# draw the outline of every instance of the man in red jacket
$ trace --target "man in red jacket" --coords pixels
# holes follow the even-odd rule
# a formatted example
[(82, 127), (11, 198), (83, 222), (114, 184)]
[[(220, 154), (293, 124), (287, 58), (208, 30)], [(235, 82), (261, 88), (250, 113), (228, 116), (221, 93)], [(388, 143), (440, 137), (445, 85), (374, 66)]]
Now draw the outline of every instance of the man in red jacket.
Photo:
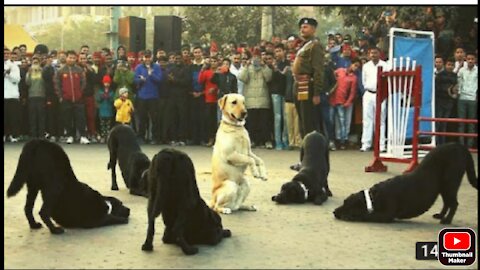
[(56, 84), (56, 91), (61, 105), (64, 127), (66, 131), (67, 140), (65, 141), (69, 144), (73, 143), (77, 129), (81, 137), (79, 142), (82, 144), (88, 144), (90, 143), (86, 136), (85, 103), (84, 105), (83, 94), (86, 84), (85, 75), (83, 69), (76, 65), (77, 56), (75, 51), (71, 50), (66, 52), (66, 64), (58, 70), (55, 76)]

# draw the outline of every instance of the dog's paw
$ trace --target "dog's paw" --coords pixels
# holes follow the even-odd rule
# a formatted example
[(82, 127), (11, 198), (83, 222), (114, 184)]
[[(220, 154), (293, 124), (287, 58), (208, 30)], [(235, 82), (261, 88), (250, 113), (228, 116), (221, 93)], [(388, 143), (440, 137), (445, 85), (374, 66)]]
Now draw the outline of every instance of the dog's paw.
[(60, 227), (54, 227), (50, 229), (50, 232), (53, 234), (62, 234), (64, 233), (64, 229)]
[(145, 251), (153, 251), (153, 245), (150, 243), (151, 244), (145, 243), (142, 245), (142, 250)]
[(437, 219), (441, 219), (444, 217), (438, 213), (436, 214), (435, 215), (434, 213), (433, 218)]
[(229, 208), (223, 208), (221, 212), (223, 214), (231, 214), (232, 212), (233, 211)]
[(42, 224), (37, 222), (36, 222), (32, 224), (30, 224), (30, 228), (33, 229), (38, 229), (42, 228)]
[(198, 249), (197, 247), (191, 246), (190, 247), (186, 247), (182, 248), (182, 252), (183, 251), (185, 255), (193, 255), (197, 254), (199, 250)]
[(232, 234), (230, 230), (228, 229), (224, 229), (222, 232), (222, 234), (223, 238), (227, 238), (232, 236)]
[(257, 211), (257, 207), (254, 205), (243, 205), (239, 207), (239, 210), (250, 211)]

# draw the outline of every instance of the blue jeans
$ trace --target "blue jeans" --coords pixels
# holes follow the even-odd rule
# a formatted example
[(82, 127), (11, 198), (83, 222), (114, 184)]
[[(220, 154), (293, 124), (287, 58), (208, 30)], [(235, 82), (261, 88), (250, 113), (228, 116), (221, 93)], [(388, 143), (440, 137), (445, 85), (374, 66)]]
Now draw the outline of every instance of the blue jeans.
[[(350, 133), (351, 122), (353, 109), (353, 103), (352, 105), (346, 108), (344, 108), (345, 110), (345, 118), (346, 136), (347, 136), (346, 140), (348, 140), (348, 137)], [(341, 134), (339, 118), (336, 116), (333, 123), (334, 123), (336, 128), (335, 129), (336, 138), (339, 139), (341, 139)]]
[[(435, 116), (437, 118), (450, 118), (452, 109), (454, 104), (453, 101), (446, 101), (442, 102), (436, 101)], [(447, 130), (447, 122), (436, 122), (436, 132), (446, 132)], [(437, 145), (443, 144), (447, 141), (445, 136), (437, 136)]]
[(288, 131), (286, 123), (286, 118), (284, 115), (284, 105), (285, 101), (283, 96), (276, 94), (271, 95), (272, 98), (274, 118), (274, 124), (275, 146), (279, 149), (288, 146)]
[[(457, 110), (457, 114), (458, 118), (469, 119), (476, 119), (477, 117), (477, 101), (463, 100), (458, 100)], [(476, 131), (475, 128), (475, 124), (467, 124), (468, 126), (468, 133), (472, 133), (473, 135)], [(466, 124), (462, 123), (458, 123), (458, 132), (463, 133), (464, 133)], [(474, 142), (474, 138), (468, 138), (467, 141), (467, 146), (469, 147), (473, 147)], [(464, 144), (465, 139), (464, 137), (460, 137), (460, 144)]]
[(321, 115), (323, 122), (320, 119), (318, 125), (318, 130), (323, 130), (325, 135), (329, 141), (333, 141), (335, 137), (334, 136), (334, 128), (331, 115), (334, 112), (331, 112), (332, 108), (329, 102), (329, 97), (324, 93), (320, 93), (320, 97), (321, 101), (319, 105), (317, 105), (321, 111)]
[[(346, 108), (342, 105), (336, 105), (332, 107), (331, 116), (337, 118), (338, 118), (338, 122), (339, 126), (338, 125), (339, 134), (337, 134), (337, 139), (341, 141), (343, 143), (347, 141), (348, 140), (347, 125), (347, 112), (348, 108)], [(333, 123), (333, 118), (332, 121)]]

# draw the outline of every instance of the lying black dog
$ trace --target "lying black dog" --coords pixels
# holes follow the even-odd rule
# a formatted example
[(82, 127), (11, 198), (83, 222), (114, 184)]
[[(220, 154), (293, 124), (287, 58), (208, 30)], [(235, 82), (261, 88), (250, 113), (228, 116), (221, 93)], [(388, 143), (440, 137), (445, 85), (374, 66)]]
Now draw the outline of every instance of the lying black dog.
[(335, 217), (342, 220), (351, 221), (382, 222), (391, 222), (395, 219), (406, 219), (416, 217), (428, 211), (440, 193), (444, 204), (440, 213), (433, 215), (437, 219), (441, 219), (441, 224), (450, 224), (458, 207), (457, 196), (458, 190), (465, 171), (471, 185), (477, 188), (478, 183), (475, 174), (473, 159), (465, 146), (458, 144), (452, 143), (438, 146), (429, 153), (414, 171), (408, 174), (397, 176), (376, 184), (369, 189), (351, 195), (345, 200), (343, 205), (334, 211)]
[(321, 134), (315, 131), (313, 131), (305, 136), (300, 152), (301, 168), (291, 181), (282, 185), (280, 193), (278, 195), (272, 196), (272, 200), (280, 204), (297, 203), (304, 203), (308, 201), (313, 201), (313, 204), (320, 205), (327, 200), (328, 196), (333, 196), (328, 186), (328, 176), (330, 168), (329, 163), (329, 151), (327, 139)]
[(223, 229), (222, 225), (221, 218), (217, 213), (209, 208), (200, 196), (196, 181), (194, 166), (190, 158), (183, 152), (173, 149), (164, 149), (153, 158), (151, 166), (148, 173), (149, 189), (148, 212), (148, 227), (146, 240), (141, 249), (147, 251), (153, 250), (153, 239), (155, 231), (155, 218), (162, 214), (163, 219), (165, 226), (164, 234), (162, 239), (165, 244), (176, 244), (181, 247), (183, 252), (188, 255), (192, 255), (198, 253), (198, 248), (191, 245), (198, 244), (217, 245), (223, 238), (232, 236), (230, 230)]
[(150, 160), (142, 151), (137, 141), (135, 133), (131, 127), (127, 125), (116, 125), (110, 132), (108, 139), (108, 147), (110, 154), (110, 159), (107, 168), (111, 170), (112, 183), (111, 188), (113, 190), (118, 190), (118, 187), (116, 179), (116, 164), (118, 159), (119, 166), (125, 183), (131, 194), (147, 197), (147, 184), (146, 173), (150, 164)]
[(25, 207), (25, 213), (31, 229), (41, 228), (41, 224), (35, 221), (32, 212), (37, 194), (41, 190), (43, 200), (43, 204), (39, 213), (41, 218), (53, 234), (59, 234), (64, 232), (63, 228), (57, 227), (52, 223), (51, 218), (64, 227), (90, 228), (116, 224), (127, 224), (130, 210), (126, 207), (116, 198), (103, 196), (87, 185), (78, 181), (73, 171), (67, 155), (59, 145), (45, 140), (30, 140), (23, 148), (16, 171), (15, 175), (7, 191), (7, 196), (11, 197), (18, 193), (26, 182), (28, 190)]

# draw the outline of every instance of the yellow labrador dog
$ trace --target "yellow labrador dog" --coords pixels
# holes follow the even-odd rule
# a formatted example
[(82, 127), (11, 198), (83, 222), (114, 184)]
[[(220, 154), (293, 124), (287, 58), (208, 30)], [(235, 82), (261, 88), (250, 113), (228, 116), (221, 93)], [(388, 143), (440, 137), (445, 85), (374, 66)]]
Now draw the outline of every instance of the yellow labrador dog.
[(247, 113), (244, 102), (244, 97), (239, 94), (227, 94), (218, 101), (218, 105), (222, 111), (222, 119), (216, 134), (216, 141), (213, 149), (212, 164), (213, 192), (210, 207), (219, 213), (229, 214), (233, 211), (239, 210), (256, 211), (255, 205), (245, 205), (243, 204), (250, 191), (249, 182), (245, 175), (246, 167), (250, 167), (253, 176), (262, 180), (267, 180), (266, 170), (263, 161), (258, 157), (252, 153), (249, 135), (244, 126)]

